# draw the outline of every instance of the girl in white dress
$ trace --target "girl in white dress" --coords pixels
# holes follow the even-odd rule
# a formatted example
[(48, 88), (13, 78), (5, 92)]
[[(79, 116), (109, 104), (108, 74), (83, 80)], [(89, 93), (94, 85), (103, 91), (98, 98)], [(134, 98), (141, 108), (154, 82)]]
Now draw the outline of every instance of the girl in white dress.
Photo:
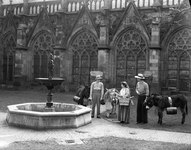
[[(120, 105), (119, 103), (118, 108), (118, 112), (117, 117), (119, 122), (120, 121), (122, 123), (129, 123), (130, 117), (130, 99), (129, 101), (129, 105)], [(122, 98), (128, 98), (126, 99), (130, 98), (130, 89), (127, 83), (128, 82), (123, 81), (122, 83), (121, 81), (121, 87), (122, 87), (120, 91), (118, 97), (119, 95), (119, 99)]]

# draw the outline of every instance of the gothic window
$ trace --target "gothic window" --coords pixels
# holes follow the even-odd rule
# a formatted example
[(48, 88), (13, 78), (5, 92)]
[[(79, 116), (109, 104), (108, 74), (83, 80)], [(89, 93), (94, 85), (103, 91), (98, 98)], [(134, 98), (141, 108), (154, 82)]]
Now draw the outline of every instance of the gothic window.
[(168, 73), (169, 87), (176, 87), (177, 85), (177, 77), (178, 73), (177, 75), (178, 67), (178, 61), (177, 54), (175, 52), (171, 52), (168, 58), (169, 63), (168, 64), (168, 69), (169, 67)]
[(104, 5), (104, 0), (102, 0), (101, 3), (101, 7), (105, 6)]
[(144, 72), (146, 69), (146, 61), (145, 54), (142, 52), (140, 52), (137, 58), (137, 72), (140, 73), (138, 72), (144, 73)]
[(127, 64), (126, 68), (127, 72), (127, 76), (130, 88), (131, 86), (132, 88), (135, 84), (134, 76), (137, 74), (135, 74), (136, 70), (136, 66), (135, 61), (136, 63), (135, 55), (132, 51), (127, 54), (127, 57), (126, 62), (127, 60), (126, 64)]
[(142, 1), (139, 1), (139, 7), (143, 7), (144, 6), (143, 1), (144, 0), (140, 0)]
[(171, 39), (167, 47), (168, 51), (168, 86), (177, 88), (181, 91), (190, 91), (191, 89), (191, 83), (190, 79), (191, 75), (190, 68), (191, 64), (191, 60), (190, 56), (191, 52), (190, 47), (191, 49), (191, 30), (185, 29), (183, 29), (175, 34)]
[(100, 4), (100, 2), (98, 1), (96, 1), (96, 10), (99, 10)]
[(7, 64), (7, 55), (4, 51), (3, 56), (3, 80), (6, 81), (7, 79), (7, 67), (8, 69)]
[(147, 45), (141, 34), (134, 30), (129, 30), (121, 36), (117, 42), (116, 50), (117, 54), (116, 59), (117, 57), (116, 64), (116, 81), (118, 82), (124, 80), (125, 80), (129, 83), (130, 87), (133, 87), (135, 84), (135, 80), (134, 76), (138, 73), (144, 73), (144, 72), (146, 69), (146, 53)]
[(126, 76), (126, 67), (125, 69), (126, 66), (125, 59), (124, 55), (125, 56), (123, 52), (119, 52), (119, 54), (117, 56), (117, 67), (116, 65), (117, 69), (117, 73), (116, 71), (117, 77), (116, 81), (117, 79), (117, 81), (121, 81), (125, 80)]
[(96, 5), (94, 0), (92, 3), (92, 10), (95, 10)]
[(114, 0), (112, 0), (112, 8), (113, 10), (116, 6), (116, 1)]
[[(42, 33), (44, 34), (39, 35), (34, 42), (32, 50), (34, 50), (34, 78), (41, 77), (48, 77), (48, 61), (50, 53), (53, 53), (52, 47), (54, 44), (53, 38), (48, 34), (46, 33)], [(60, 66), (59, 64), (56, 65)]]
[(60, 60), (60, 52), (59, 51), (55, 51), (55, 55), (54, 64), (54, 76), (56, 77), (60, 77), (60, 63), (61, 65)]
[(68, 12), (71, 12), (71, 3), (69, 3), (68, 6)]
[(189, 55), (185, 52), (183, 52), (183, 53), (180, 57), (180, 70), (179, 74), (180, 80), (180, 90), (183, 91), (189, 91), (190, 83), (186, 81), (188, 81), (190, 77), (190, 59)]
[(76, 37), (71, 45), (71, 49), (73, 53), (73, 62), (72, 73), (73, 83), (76, 84), (90, 84), (90, 71), (97, 70), (98, 64), (98, 58), (97, 49), (98, 45), (97, 42), (93, 36), (93, 35), (88, 32), (83, 32)]
[(73, 70), (73, 82), (75, 83), (79, 83), (80, 81), (79, 76), (80, 73), (79, 69), (80, 71), (79, 67), (80, 69), (79, 62), (80, 60), (78, 52), (74, 52), (73, 55), (73, 68), (72, 66)]
[(122, 0), (122, 5), (121, 3), (122, 8), (125, 8), (126, 0)]
[(13, 80), (14, 72), (14, 67), (15, 53), (16, 41), (13, 35), (9, 35), (5, 38), (4, 43), (3, 59), (3, 77), (4, 81), (9, 80), (7, 81), (11, 81)]
[(145, 0), (144, 6), (147, 7), (149, 6), (149, 0)]
[(39, 66), (40, 62), (40, 55), (38, 51), (35, 51), (34, 54), (34, 78), (40, 77), (40, 64)]

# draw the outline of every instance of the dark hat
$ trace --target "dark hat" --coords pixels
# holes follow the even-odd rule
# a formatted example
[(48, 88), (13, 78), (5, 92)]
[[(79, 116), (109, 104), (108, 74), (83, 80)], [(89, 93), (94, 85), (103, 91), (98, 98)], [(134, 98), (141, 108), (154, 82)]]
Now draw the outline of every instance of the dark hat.
[(126, 88), (128, 85), (126, 81), (122, 81), (121, 84), (125, 85)]

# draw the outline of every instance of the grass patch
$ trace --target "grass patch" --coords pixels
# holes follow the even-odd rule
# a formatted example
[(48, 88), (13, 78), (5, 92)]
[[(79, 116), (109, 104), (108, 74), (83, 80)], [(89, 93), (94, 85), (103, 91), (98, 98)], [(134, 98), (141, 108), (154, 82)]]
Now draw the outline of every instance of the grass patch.
[(110, 136), (111, 137), (104, 137), (88, 139), (80, 139), (82, 140), (84, 144), (74, 144), (60, 145), (54, 141), (34, 141), (15, 142), (11, 144), (7, 147), (2, 149), (5, 150), (33, 150), (31, 149), (40, 150), (48, 150), (46, 149), (53, 150), (164, 150), (162, 149), (171, 150), (190, 150), (191, 146), (190, 145), (180, 144), (169, 143), (159, 142), (153, 142), (141, 140), (135, 140)]

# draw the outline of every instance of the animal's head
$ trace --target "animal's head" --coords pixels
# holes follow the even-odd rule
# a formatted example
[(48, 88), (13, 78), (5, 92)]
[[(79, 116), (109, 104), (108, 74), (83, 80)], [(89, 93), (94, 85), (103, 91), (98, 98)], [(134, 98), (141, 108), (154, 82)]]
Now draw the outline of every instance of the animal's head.
[(116, 96), (116, 93), (120, 93), (114, 88), (110, 88), (112, 89), (106, 89), (106, 91), (104, 95), (104, 98), (107, 99), (111, 98), (111, 96)]
[(151, 96), (147, 97), (145, 101), (146, 109), (149, 110), (154, 104), (154, 102)]
[(147, 110), (150, 109), (154, 104), (157, 108), (159, 102), (162, 98), (162, 96), (158, 94), (151, 94), (151, 96), (147, 97), (145, 101), (146, 108)]

